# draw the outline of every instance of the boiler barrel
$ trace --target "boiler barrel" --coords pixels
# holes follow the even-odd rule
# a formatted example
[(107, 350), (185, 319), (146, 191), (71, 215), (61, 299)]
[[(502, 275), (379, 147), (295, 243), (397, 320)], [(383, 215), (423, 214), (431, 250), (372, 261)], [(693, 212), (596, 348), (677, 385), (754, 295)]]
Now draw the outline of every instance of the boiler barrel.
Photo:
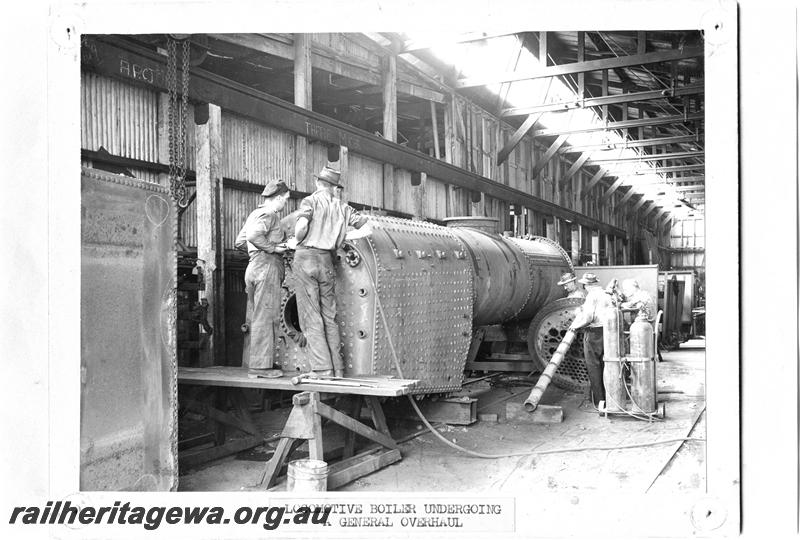
[(478, 325), (498, 324), (511, 320), (523, 320), (532, 318), (546, 303), (563, 297), (563, 290), (557, 283), (561, 275), (573, 269), (569, 257), (559, 245), (545, 238), (527, 240), (506, 237), (467, 226), (461, 226), (459, 222), (452, 218), (448, 222), (448, 226), (466, 247), (473, 264), (473, 289), (474, 295), (473, 324)]

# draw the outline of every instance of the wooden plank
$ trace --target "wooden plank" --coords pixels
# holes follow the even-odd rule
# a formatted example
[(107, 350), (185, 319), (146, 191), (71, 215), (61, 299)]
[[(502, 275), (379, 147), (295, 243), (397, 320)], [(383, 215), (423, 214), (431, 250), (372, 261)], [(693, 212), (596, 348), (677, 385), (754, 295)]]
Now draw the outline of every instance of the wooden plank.
[(328, 475), (328, 489), (331, 490), (341, 487), (357, 479), (370, 474), (402, 459), (401, 452), (397, 449), (392, 449), (388, 450), (382, 449), (362, 453), (356, 456), (332, 465)]
[(206, 290), (198, 292), (199, 301), (208, 300), (208, 322), (213, 330), (213, 334), (207, 334), (200, 324), (200, 339), (207, 338), (209, 346), (200, 350), (199, 365), (204, 366), (225, 363), (224, 284), (224, 253), (221, 213), (223, 206), (222, 165), (222, 131), (221, 108), (214, 104), (207, 104), (207, 120), (203, 123), (195, 125), (196, 195), (197, 247), (198, 259), (203, 261), (202, 268)]
[(436, 108), (434, 101), (430, 101), (431, 120), (433, 133), (434, 145), (434, 156), (437, 159), (441, 159), (439, 145), (438, 122)]
[(689, 142), (697, 142), (697, 137), (694, 135), (686, 135), (682, 136), (676, 136), (655, 138), (617, 143), (566, 146), (559, 150), (560, 153), (573, 153), (609, 150), (628, 148), (639, 148), (643, 147), (667, 145)]
[(264, 437), (260, 436), (258, 437), (248, 437), (231, 441), (222, 445), (211, 448), (187, 451), (179, 453), (179, 460), (182, 470), (190, 468), (258, 446), (263, 443)]
[(318, 415), (328, 419), (350, 431), (354, 432), (363, 437), (389, 448), (395, 448), (398, 446), (393, 439), (387, 435), (369, 427), (355, 419), (350, 417), (331, 407), (319, 401), (316, 405)]
[(617, 178), (609, 188), (605, 192), (602, 196), (601, 200), (601, 204), (604, 204), (620, 186), (622, 184), (623, 178)]
[(541, 113), (537, 114), (531, 114), (515, 132), (509, 141), (501, 150), (497, 155), (496, 161), (498, 165), (504, 163), (515, 147), (521, 142), (524, 137), (534, 126), (541, 116)]
[(568, 170), (566, 174), (559, 180), (559, 186), (563, 186), (570, 179), (585, 165), (592, 152), (584, 152), (571, 166)]
[(251, 435), (263, 437), (260, 431), (252, 425), (228, 413), (222, 411), (205, 403), (198, 402), (190, 399), (184, 399), (180, 402), (186, 408), (216, 421), (235, 427), (240, 430)]
[[(637, 92), (629, 92), (586, 98), (582, 100), (572, 100), (538, 105), (506, 108), (501, 111), (501, 117), (505, 118), (547, 112), (556, 112), (591, 107), (625, 104), (666, 99), (675, 96), (686, 96), (704, 93), (704, 85), (692, 85), (675, 89), (653, 90)], [(692, 135), (691, 141), (696, 138)], [(607, 81), (604, 82), (607, 88)]]
[[(454, 425), (469, 425), (477, 422), (477, 398), (464, 396), (455, 398), (447, 398), (436, 400), (426, 399), (416, 403), (425, 418), (430, 422), (439, 422)], [(396, 406), (388, 409), (387, 413), (394, 418), (417, 420), (418, 416), (408, 403), (401, 403)]]
[[(356, 438), (356, 432), (349, 430), (347, 430), (345, 434), (345, 441), (343, 451), (343, 457), (346, 458), (352, 457), (354, 454)], [(363, 399), (358, 396), (351, 398), (351, 418), (358, 420), (361, 414)]]
[(397, 69), (396, 56), (390, 55), (385, 58), (382, 72), (383, 102), (383, 137), (393, 142), (397, 142)]
[(601, 181), (606, 174), (607, 174), (608, 170), (604, 168), (600, 168), (593, 176), (582, 190), (580, 195), (581, 199), (583, 199), (588, 196), (588, 195), (594, 187), (596, 185)]
[(635, 190), (631, 186), (615, 207), (614, 210), (615, 213), (620, 211), (628, 202), (628, 201), (632, 199), (633, 195), (635, 195)]
[(372, 420), (377, 430), (389, 437), (391, 436), (383, 411), (381, 404), (377, 397), (373, 396), (365, 396), (364, 401), (369, 409)]
[(537, 178), (539, 174), (551, 159), (556, 155), (559, 148), (566, 142), (568, 135), (559, 135), (556, 139), (550, 146), (542, 158), (535, 165), (531, 173), (531, 178)]
[(535, 79), (551, 76), (559, 76), (611, 69), (651, 64), (698, 57), (702, 57), (704, 52), (702, 47), (685, 47), (684, 49), (680, 49), (594, 60), (549, 66), (530, 71), (524, 71), (508, 72), (495, 75), (463, 78), (456, 81), (455, 88), (458, 89)]
[[(294, 58), (294, 104), (305, 109), (312, 109), (312, 73), (311, 50), (311, 35), (299, 33), (294, 35), (294, 44), (293, 48)], [(310, 176), (308, 157), (308, 143), (306, 137), (301, 134), (295, 134), (294, 161), (294, 176), (289, 183), (290, 189), (296, 189), (298, 178), (304, 183)]]
[[(346, 146), (353, 152), (403, 169), (424, 172), (435, 179), (472, 191), (485, 193), (494, 198), (523, 205), (541, 213), (575, 221), (587, 226), (625, 238), (627, 233), (621, 228), (612, 226), (527, 193), (499, 183), (454, 165), (378, 137), (352, 126), (312, 111), (305, 110), (285, 101), (199, 68), (191, 68), (190, 99), (218, 104), (224, 109), (315, 140)], [(98, 54), (82, 64), (84, 69), (159, 91), (165, 91), (165, 59), (156, 53), (114, 37), (106, 36), (102, 38), (87, 38), (85, 47), (92, 46)], [(137, 67), (121, 71), (120, 65)]]
[(311, 415), (311, 422), (312, 438), (308, 440), (309, 458), (316, 460), (324, 461), (323, 435), (322, 434), (321, 416), (319, 410), (323, 407), (331, 408), (319, 401), (318, 393), (312, 393), (312, 409), (315, 413)]
[(390, 397), (408, 394), (419, 382), (415, 380), (401, 379), (391, 379), (383, 377), (374, 377), (375, 383), (367, 387), (342, 387), (304, 382), (294, 386), (289, 375), (280, 378), (272, 379), (262, 378), (252, 379), (247, 376), (248, 370), (245, 368), (229, 366), (213, 366), (206, 368), (198, 368), (178, 367), (178, 380), (180, 384), (191, 384), (195, 385), (242, 388), (252, 388), (298, 392), (311, 391), (360, 395), (370, 395)]
[[(577, 62), (581, 63), (585, 61), (585, 31), (578, 31), (576, 36), (577, 40)], [(585, 89), (585, 72), (578, 73), (578, 96), (580, 100), (584, 99), (586, 94)]]
[(684, 158), (700, 158), (704, 157), (705, 153), (704, 151), (687, 151), (685, 152), (678, 152), (658, 154), (651, 154), (649, 155), (643, 154), (633, 157), (607, 157), (594, 158), (587, 163), (588, 166), (596, 166), (603, 163), (614, 162), (658, 161), (679, 159)]
[(626, 128), (654, 126), (672, 124), (678, 124), (704, 119), (704, 113), (692, 113), (688, 115), (677, 115), (659, 116), (625, 121), (609, 122), (599, 125), (594, 124), (577, 127), (572, 127), (563, 129), (557, 128), (551, 128), (537, 130), (533, 132), (533, 136), (554, 136), (564, 134), (587, 133), (591, 132), (613, 130)]
[(634, 206), (628, 213), (629, 216), (634, 215), (647, 201), (647, 199), (643, 196)]

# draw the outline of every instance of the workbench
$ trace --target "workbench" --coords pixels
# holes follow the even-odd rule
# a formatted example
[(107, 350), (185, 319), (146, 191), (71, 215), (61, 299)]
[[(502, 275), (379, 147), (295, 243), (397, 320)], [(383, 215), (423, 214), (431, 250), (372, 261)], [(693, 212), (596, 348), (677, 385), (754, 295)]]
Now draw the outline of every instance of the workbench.
[[(276, 484), (290, 457), (304, 443), (308, 442), (308, 454), (311, 459), (324, 460), (322, 432), (324, 419), (346, 429), (342, 460), (330, 466), (327, 489), (333, 489), (402, 459), (400, 453), (387, 425), (379, 398), (408, 395), (419, 382), (415, 380), (360, 376), (335, 382), (311, 381), (294, 384), (291, 379), (298, 374), (290, 373), (278, 378), (249, 378), (247, 368), (223, 366), (201, 368), (180, 367), (178, 371), (178, 384), (214, 388), (217, 393), (214, 407), (197, 399), (181, 399), (181, 406), (200, 414), (216, 423), (216, 446), (202, 451), (199, 455), (207, 460), (214, 459), (263, 444), (267, 440), (265, 434), (260, 431), (251, 417), (244, 389), (278, 390), (296, 392), (292, 399), (293, 407), (280, 436), (274, 454), (266, 465), (259, 484), (267, 490)], [(231, 426), (248, 434), (244, 439), (225, 442), (225, 426)], [(356, 434), (375, 444), (354, 456)], [(336, 403), (345, 408), (344, 412), (322, 401), (320, 393), (337, 395)], [(363, 406), (368, 409), (374, 428), (359, 421)]]

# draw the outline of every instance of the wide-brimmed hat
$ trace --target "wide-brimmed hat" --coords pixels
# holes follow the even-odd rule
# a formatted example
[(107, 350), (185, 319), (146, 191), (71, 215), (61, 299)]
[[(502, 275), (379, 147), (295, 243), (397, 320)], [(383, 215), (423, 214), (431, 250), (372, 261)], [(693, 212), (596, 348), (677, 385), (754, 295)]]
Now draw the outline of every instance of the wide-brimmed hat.
[(564, 273), (561, 277), (560, 281), (557, 282), (557, 285), (561, 286), (565, 284), (576, 280), (576, 276), (572, 273)]
[(262, 193), (262, 197), (269, 197), (277, 194), (281, 194), (289, 191), (289, 188), (283, 180), (271, 180), (265, 187)]
[(318, 175), (314, 177), (325, 182), (333, 186), (344, 188), (343, 184), (341, 182), (341, 172), (326, 166), (325, 166)]
[(582, 278), (578, 280), (578, 282), (585, 285), (592, 284), (596, 284), (599, 282), (597, 277), (595, 274), (591, 273), (587, 273), (583, 274)]

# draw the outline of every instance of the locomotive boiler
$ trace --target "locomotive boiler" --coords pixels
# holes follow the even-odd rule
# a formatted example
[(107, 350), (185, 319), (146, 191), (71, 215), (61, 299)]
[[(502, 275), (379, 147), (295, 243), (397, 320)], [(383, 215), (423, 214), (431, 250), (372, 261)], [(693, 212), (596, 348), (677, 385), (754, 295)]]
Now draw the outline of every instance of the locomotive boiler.
[[(525, 343), (535, 362), (545, 365), (569, 325), (576, 303), (563, 297), (565, 293), (557, 283), (562, 273), (573, 270), (570, 258), (554, 241), (538, 237), (528, 240), (501, 236), (488, 229), (479, 218), (449, 218), (447, 228), (425, 222), (385, 217), (371, 217), (372, 232), (362, 237), (348, 239), (335, 256), (337, 314), (346, 376), (398, 376), (389, 342), (393, 345), (404, 377), (421, 380), (415, 393), (449, 392), (460, 388), (470, 347), (479, 327), (498, 326), (509, 335), (508, 340)], [(303, 331), (298, 320), (292, 273), (289, 265), (286, 278), (276, 362), (286, 371), (308, 372), (310, 367), (305, 353)], [(553, 382), (568, 387), (581, 387), (586, 378), (580, 351), (575, 349), (565, 361), (566, 368)]]

